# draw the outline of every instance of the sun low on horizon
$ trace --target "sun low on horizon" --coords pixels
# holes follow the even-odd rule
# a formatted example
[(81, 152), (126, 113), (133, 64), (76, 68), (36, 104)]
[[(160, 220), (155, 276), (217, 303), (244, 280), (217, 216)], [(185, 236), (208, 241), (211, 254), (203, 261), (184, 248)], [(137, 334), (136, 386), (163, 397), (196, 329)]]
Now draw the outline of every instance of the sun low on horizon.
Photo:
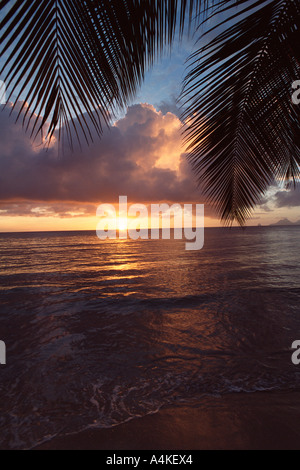
[[(101, 139), (97, 139), (94, 144), (81, 150), (59, 154), (55, 144), (47, 149), (33, 141), (24, 131), (21, 124), (15, 122), (7, 116), (5, 109), (0, 116), (0, 133), (5, 155), (0, 161), (1, 173), (7, 175), (0, 188), (0, 232), (87, 230), (95, 230), (97, 225), (96, 211), (99, 204), (105, 203), (115, 205), (120, 195), (127, 195), (130, 203), (156, 204), (166, 202), (170, 204), (205, 203), (205, 223), (207, 227), (223, 226), (218, 217), (201, 194), (201, 185), (197, 188), (197, 182), (188, 161), (182, 141), (180, 120), (174, 112), (166, 110), (162, 111), (149, 104), (137, 103), (128, 108), (127, 112), (116, 122), (111, 130), (107, 130)], [(293, 193), (279, 187), (271, 190), (257, 207), (248, 221), (247, 225), (270, 225), (287, 218), (292, 222), (300, 221), (300, 212), (297, 205), (298, 192)], [(126, 229), (126, 221), (121, 219), (121, 231)]]

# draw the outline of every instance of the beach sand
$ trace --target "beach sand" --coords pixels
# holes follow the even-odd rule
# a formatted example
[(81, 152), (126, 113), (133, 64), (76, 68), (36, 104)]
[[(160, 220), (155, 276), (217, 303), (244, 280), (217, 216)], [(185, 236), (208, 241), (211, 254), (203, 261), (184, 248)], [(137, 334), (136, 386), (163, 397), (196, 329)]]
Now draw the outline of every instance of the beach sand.
[(179, 405), (162, 409), (158, 413), (134, 420), (110, 429), (99, 429), (91, 430), (65, 437), (57, 438), (37, 447), (36, 450), (221, 450), (242, 449), (247, 450), (262, 449), (269, 450), (282, 449), (291, 450), (300, 449), (300, 391), (293, 392), (265, 392), (249, 394), (242, 393), (213, 398), (204, 398), (205, 405), (198, 403), (188, 407)]

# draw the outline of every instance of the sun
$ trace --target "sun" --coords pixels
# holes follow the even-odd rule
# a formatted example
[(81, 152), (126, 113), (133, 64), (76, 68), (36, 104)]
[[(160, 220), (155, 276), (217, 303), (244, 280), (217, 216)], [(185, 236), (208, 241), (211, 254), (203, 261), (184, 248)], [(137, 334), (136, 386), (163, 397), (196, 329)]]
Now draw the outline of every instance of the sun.
[(126, 231), (127, 231), (128, 227), (128, 223), (127, 218), (119, 218), (118, 221), (118, 225), (119, 231), (123, 232)]

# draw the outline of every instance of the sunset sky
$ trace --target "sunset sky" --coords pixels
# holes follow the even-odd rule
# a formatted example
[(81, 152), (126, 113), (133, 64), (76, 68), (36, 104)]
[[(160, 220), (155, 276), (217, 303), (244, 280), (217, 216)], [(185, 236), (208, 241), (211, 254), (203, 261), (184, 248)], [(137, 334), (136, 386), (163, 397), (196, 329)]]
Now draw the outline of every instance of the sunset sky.
[[(119, 196), (126, 195), (130, 203), (204, 203), (203, 198), (188, 163), (181, 136), (180, 109), (175, 104), (186, 68), (184, 61), (193, 48), (194, 40), (185, 38), (181, 46), (175, 45), (171, 58), (168, 54), (148, 73), (144, 84), (127, 110), (118, 114), (112, 128), (105, 131), (101, 140), (96, 136), (93, 144), (73, 151), (67, 149), (59, 153), (55, 141), (47, 151), (37, 141), (33, 142), (22, 128), (22, 119), (16, 124), (13, 116), (9, 116), (10, 106), (0, 112), (0, 232), (10, 232), (64, 230), (95, 230), (97, 225), (96, 209), (100, 203), (118, 203)], [(269, 225), (287, 217), (293, 222), (300, 220), (300, 191), (287, 191), (274, 185), (255, 211), (249, 225)], [(205, 222), (208, 227), (220, 225), (219, 220), (207, 204)]]

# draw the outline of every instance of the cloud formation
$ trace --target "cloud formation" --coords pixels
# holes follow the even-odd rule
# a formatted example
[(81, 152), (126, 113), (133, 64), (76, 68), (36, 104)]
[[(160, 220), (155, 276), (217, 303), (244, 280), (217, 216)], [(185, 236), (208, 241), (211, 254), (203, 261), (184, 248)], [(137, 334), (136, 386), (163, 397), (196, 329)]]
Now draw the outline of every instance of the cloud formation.
[(276, 207), (280, 208), (285, 207), (300, 207), (300, 190), (298, 186), (295, 191), (294, 189), (287, 191), (285, 190), (277, 192), (274, 197)]
[(16, 125), (13, 119), (8, 117), (9, 108), (0, 113), (0, 197), (2, 214), (10, 212), (7, 203), (25, 201), (29, 204), (41, 202), (51, 204), (57, 202), (68, 203), (100, 204), (104, 202), (113, 203), (118, 202), (119, 195), (127, 195), (130, 202), (194, 202), (199, 200), (199, 193), (196, 189), (196, 182), (187, 161), (182, 144), (180, 128), (181, 124), (177, 116), (169, 112), (164, 113), (147, 104), (138, 104), (129, 108), (125, 117), (117, 122), (110, 130), (106, 129), (101, 140), (96, 137), (94, 144), (81, 150), (77, 147), (73, 153), (68, 149), (58, 153), (56, 144), (47, 150), (31, 140), (22, 128), (21, 119)]

